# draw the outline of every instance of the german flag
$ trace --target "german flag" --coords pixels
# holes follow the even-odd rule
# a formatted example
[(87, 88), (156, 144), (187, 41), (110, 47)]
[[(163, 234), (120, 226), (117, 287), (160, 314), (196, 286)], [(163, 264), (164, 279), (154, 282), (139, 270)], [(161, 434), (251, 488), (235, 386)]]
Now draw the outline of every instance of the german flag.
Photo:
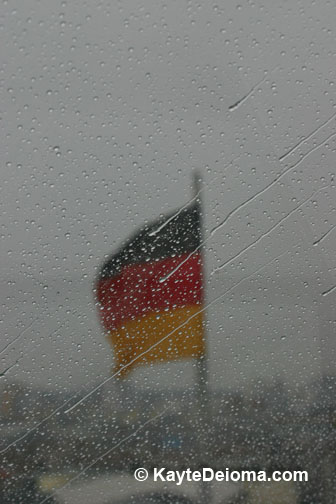
[(143, 365), (148, 363), (186, 358), (198, 358), (204, 354), (204, 341), (203, 314), (200, 310), (203, 303), (202, 257), (200, 252), (201, 236), (201, 227), (200, 204), (196, 202), (145, 226), (133, 235), (118, 252), (110, 257), (102, 267), (97, 282), (96, 289), (102, 323), (114, 348), (116, 363), (115, 371), (124, 376), (134, 365)]

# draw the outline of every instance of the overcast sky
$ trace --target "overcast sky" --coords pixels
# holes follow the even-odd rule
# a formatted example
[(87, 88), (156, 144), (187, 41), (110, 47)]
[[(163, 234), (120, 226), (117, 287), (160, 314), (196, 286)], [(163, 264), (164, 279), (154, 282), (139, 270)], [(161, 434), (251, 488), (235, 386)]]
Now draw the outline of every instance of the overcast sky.
[[(70, 2), (28, 0), (4, 3), (0, 10), (1, 76), (1, 331), (3, 347), (12, 342), (0, 355), (2, 370), (14, 364), (3, 380), (23, 380), (34, 385), (68, 389), (85, 386), (107, 377), (114, 357), (98, 323), (92, 288), (98, 265), (139, 225), (186, 203), (192, 195), (191, 170), (196, 167), (202, 172), (206, 269), (207, 326), (210, 380), (215, 387), (237, 387), (258, 378), (279, 378), (300, 384), (333, 365), (336, 290), (322, 296), (335, 285), (335, 167), (336, 121), (335, 94), (336, 71), (334, 30), (336, 7), (328, 2), (251, 1), (233, 2), (154, 1)], [(193, 383), (193, 364), (186, 362), (136, 370), (131, 379), (136, 384)]]

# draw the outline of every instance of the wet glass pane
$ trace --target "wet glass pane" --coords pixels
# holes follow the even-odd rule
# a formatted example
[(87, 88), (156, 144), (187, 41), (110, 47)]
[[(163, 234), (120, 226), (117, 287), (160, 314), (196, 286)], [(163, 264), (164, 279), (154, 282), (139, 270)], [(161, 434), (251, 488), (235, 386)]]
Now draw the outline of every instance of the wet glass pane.
[(0, 503), (117, 504), (238, 504), (333, 504), (335, 497), (335, 298), (336, 294), (335, 255), (335, 156), (336, 140), (335, 7), (332, 2), (241, 2), (151, 1), (3, 1), (0, 11), (1, 71), (1, 234)]

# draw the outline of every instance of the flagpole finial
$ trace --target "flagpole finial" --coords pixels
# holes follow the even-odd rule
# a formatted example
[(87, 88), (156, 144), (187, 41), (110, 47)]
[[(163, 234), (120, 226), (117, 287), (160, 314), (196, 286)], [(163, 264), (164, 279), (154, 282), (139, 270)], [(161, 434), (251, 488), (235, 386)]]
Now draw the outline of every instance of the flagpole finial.
[(201, 189), (202, 184), (202, 180), (201, 171), (198, 169), (194, 169), (193, 172), (193, 189), (194, 197), (196, 197), (198, 196)]

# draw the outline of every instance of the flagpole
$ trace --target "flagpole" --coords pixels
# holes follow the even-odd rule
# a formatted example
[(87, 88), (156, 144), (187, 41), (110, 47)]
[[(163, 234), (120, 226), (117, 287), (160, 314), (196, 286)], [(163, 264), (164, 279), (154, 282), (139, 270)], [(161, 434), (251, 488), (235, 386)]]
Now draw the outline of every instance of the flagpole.
[[(199, 424), (200, 428), (199, 437), (199, 461), (202, 466), (208, 457), (206, 452), (208, 449), (208, 435), (209, 417), (209, 390), (207, 348), (206, 342), (205, 325), (203, 329), (203, 334), (205, 349), (203, 355), (202, 355), (196, 359), (196, 375), (197, 395), (200, 420)], [(203, 213), (201, 192), (202, 186), (202, 178), (200, 173), (198, 170), (194, 170), (193, 175), (193, 192), (195, 200), (199, 205), (200, 217), (200, 236), (201, 244), (203, 241)], [(200, 502), (210, 504), (211, 502), (211, 483), (201, 481), (200, 490)], [(204, 288), (204, 280), (203, 247), (202, 245), (200, 251), (202, 259), (202, 276), (203, 290)]]
[[(197, 388), (199, 401), (201, 410), (207, 411), (208, 402), (208, 373), (206, 345), (206, 339), (205, 341), (205, 350), (204, 354), (197, 359)], [(200, 237), (201, 243), (203, 240), (203, 231), (202, 198), (200, 193), (202, 188), (202, 180), (200, 172), (196, 169), (193, 173), (193, 189), (195, 201), (199, 204), (200, 212)], [(204, 267), (202, 263), (202, 281), (204, 285)], [(203, 256), (203, 245), (200, 250), (201, 256)], [(205, 339), (205, 327), (203, 330), (203, 336)], [(203, 264), (203, 257), (202, 262)]]

